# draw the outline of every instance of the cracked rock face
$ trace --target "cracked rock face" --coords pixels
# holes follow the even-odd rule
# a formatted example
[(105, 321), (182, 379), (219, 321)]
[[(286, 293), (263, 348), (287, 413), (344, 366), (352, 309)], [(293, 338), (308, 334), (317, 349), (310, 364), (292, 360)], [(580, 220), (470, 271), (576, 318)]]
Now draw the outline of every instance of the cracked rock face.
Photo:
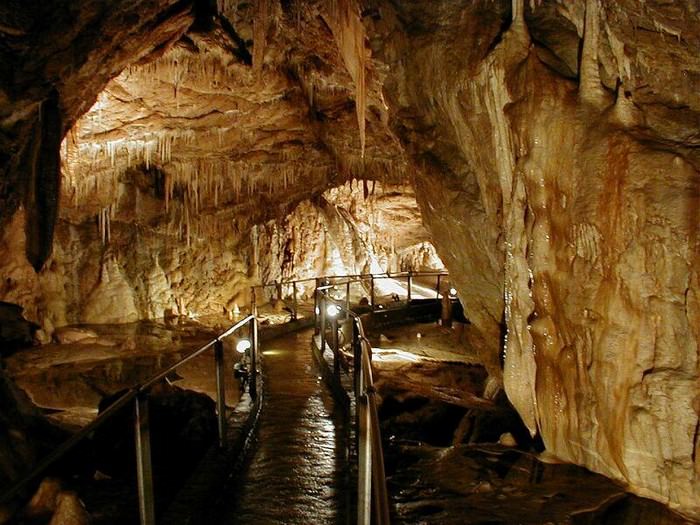
[[(450, 272), (473, 328), (470, 342), (491, 376), (500, 381), (531, 432), (540, 433), (550, 453), (627, 483), (637, 493), (658, 499), (692, 517), (700, 518), (700, 386), (698, 378), (698, 211), (700, 202), (700, 11), (696, 2), (649, 0), (477, 0), (422, 2), (369, 0), (360, 8), (352, 1), (219, 2), (115, 1), (107, 13), (95, 2), (51, 0), (34, 9), (16, 1), (0, 6), (0, 224), (0, 299), (24, 306), (27, 318), (41, 320), (43, 330), (81, 320), (119, 321), (244, 304), (248, 285), (259, 278), (287, 278), (342, 267), (353, 272), (384, 265), (420, 266), (420, 244), (430, 239)], [(361, 181), (378, 180), (380, 190), (373, 197)], [(413, 191), (426, 228), (418, 224)], [(409, 179), (414, 190), (399, 187)]]

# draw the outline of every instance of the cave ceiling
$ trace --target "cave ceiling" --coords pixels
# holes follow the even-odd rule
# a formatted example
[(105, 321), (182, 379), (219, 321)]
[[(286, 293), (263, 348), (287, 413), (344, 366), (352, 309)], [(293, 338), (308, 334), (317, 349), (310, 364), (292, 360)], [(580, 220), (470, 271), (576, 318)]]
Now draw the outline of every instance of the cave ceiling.
[[(16, 223), (22, 207), (25, 228), (14, 236), (37, 271), (50, 256), (56, 219), (91, 232), (68, 229), (59, 255), (72, 258), (72, 239), (84, 238), (93, 251), (60, 282), (35, 274), (62, 293), (82, 277), (93, 296), (106, 295), (92, 285), (109, 265), (125, 290), (153, 263), (146, 255), (137, 265), (108, 259), (109, 246), (93, 232), (96, 215), (103, 225), (116, 212), (122, 252), (130, 252), (144, 222), (151, 228), (153, 249), (165, 255), (172, 223), (189, 240), (193, 221), (205, 249), (181, 265), (178, 252), (162, 257), (161, 283), (178, 285), (157, 310), (182, 297), (182, 268), (207, 276), (187, 294), (199, 298), (210, 285), (240, 274), (240, 289), (248, 285), (243, 249), (234, 257), (226, 251), (246, 235), (223, 236), (212, 224), (246, 233), (250, 225), (286, 216), (298, 202), (317, 198), (316, 226), (322, 230), (323, 192), (358, 178), (366, 195), (372, 183), (412, 183), (426, 230), (450, 273), (472, 325), (470, 345), (513, 403), (531, 432), (540, 434), (548, 451), (624, 482), (638, 493), (665, 501), (690, 516), (700, 516), (700, 384), (698, 380), (700, 211), (700, 0), (362, 0), (257, 0), (253, 2), (172, 0), (48, 0), (42, 3), (8, 0), (0, 3), (0, 229)], [(208, 250), (231, 259), (228, 275), (212, 255), (209, 275), (200, 270)], [(283, 259), (288, 241), (281, 229), (272, 228)], [(221, 301), (234, 302), (232, 289)]]
[[(98, 2), (52, 0), (33, 7), (13, 0), (0, 7), (0, 152), (3, 174), (0, 184), (1, 219), (4, 224), (21, 202), (26, 207), (30, 258), (39, 265), (50, 250), (46, 247), (58, 209), (56, 192), (63, 184), (63, 216), (75, 221), (107, 207), (116, 181), (131, 167), (157, 171), (166, 201), (174, 192), (201, 211), (242, 202), (255, 193), (265, 204), (248, 210), (272, 210), (266, 197), (283, 188), (286, 206), (354, 177), (407, 181), (428, 162), (457, 173), (470, 170), (451, 125), (436, 119), (435, 94), (421, 92), (431, 81), (453, 90), (498, 43), (518, 2), (364, 2), (320, 1), (194, 2), (167, 0)], [(697, 2), (630, 2), (602, 2), (602, 33), (596, 53), (603, 98), (613, 99), (622, 88), (637, 137), (679, 150), (698, 166), (700, 93), (692, 88), (700, 77), (700, 34)], [(586, 2), (523, 2), (531, 45), (539, 60), (562, 77), (578, 81)], [(63, 177), (57, 181), (55, 146), (62, 139)], [(38, 153), (28, 145), (38, 136), (44, 145)], [(424, 64), (419, 71), (412, 70), (417, 55)], [(484, 207), (497, 209), (501, 204), (484, 202)]]

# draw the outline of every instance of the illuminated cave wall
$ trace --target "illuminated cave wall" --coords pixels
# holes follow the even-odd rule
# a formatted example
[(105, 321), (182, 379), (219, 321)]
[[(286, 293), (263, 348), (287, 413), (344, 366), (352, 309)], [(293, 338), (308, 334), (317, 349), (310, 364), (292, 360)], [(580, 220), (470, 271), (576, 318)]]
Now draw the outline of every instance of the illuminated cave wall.
[[(271, 239), (270, 261), (260, 271), (270, 277), (302, 273), (299, 263), (285, 259), (285, 247), (302, 216), (314, 227), (331, 207), (319, 206), (323, 193), (354, 178), (398, 184), (412, 182), (427, 231), (455, 281), (473, 328), (471, 344), (533, 432), (540, 433), (549, 453), (620, 480), (636, 492), (663, 501), (689, 515), (700, 517), (700, 388), (698, 368), (698, 210), (700, 206), (700, 12), (695, 2), (650, 0), (477, 0), (422, 2), (355, 2), (220, 2), (221, 13), (198, 13), (189, 2), (115, 0), (110, 12), (51, 0), (37, 5), (15, 2), (0, 5), (3, 44), (0, 48), (0, 213), (3, 298), (27, 306), (28, 315), (57, 323), (82, 316), (83, 304), (61, 311), (64, 297), (96, 298), (87, 310), (109, 312), (94, 284), (104, 274), (106, 290), (160, 289), (151, 305), (136, 298), (123, 311), (130, 317), (174, 304), (183, 311), (199, 311), (196, 295), (224, 308), (234, 291), (210, 298), (199, 289), (184, 290), (188, 269), (202, 265), (201, 279), (246, 284), (252, 224)], [(55, 203), (57, 139), (64, 136), (64, 185), (53, 257), (49, 258)], [(377, 260), (383, 260), (391, 244), (377, 242)], [(67, 131), (97, 101), (72, 134)], [(318, 241), (309, 253), (334, 244)], [(330, 268), (338, 258), (317, 258)], [(41, 38), (33, 37), (32, 28), (45, 28)], [(165, 290), (160, 270), (173, 285)]]
[(423, 225), (414, 192), (410, 186), (399, 186), (351, 181), (343, 186), (329, 190), (315, 200), (302, 202), (291, 214), (281, 220), (268, 222), (259, 229), (260, 269), (262, 281), (289, 280), (326, 275), (354, 275), (358, 274), (409, 271), (431, 271), (444, 269)]

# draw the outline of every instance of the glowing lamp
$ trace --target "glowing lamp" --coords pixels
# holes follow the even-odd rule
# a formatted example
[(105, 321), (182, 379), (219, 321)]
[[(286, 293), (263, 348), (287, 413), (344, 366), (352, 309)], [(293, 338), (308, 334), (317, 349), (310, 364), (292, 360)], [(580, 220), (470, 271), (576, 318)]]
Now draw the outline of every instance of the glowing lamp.
[(457, 291), (453, 286), (452, 288), (450, 288), (449, 293), (451, 296), (455, 296), (457, 295)]
[(317, 305), (315, 308), (315, 314), (318, 315), (320, 314), (320, 309)]
[(242, 354), (244, 353), (251, 348), (251, 342), (247, 339), (243, 339), (239, 341), (238, 341), (236, 345), (236, 350), (237, 352)]
[(333, 304), (329, 304), (327, 307), (326, 312), (329, 317), (332, 318), (336, 317), (340, 312), (340, 308), (337, 305)]

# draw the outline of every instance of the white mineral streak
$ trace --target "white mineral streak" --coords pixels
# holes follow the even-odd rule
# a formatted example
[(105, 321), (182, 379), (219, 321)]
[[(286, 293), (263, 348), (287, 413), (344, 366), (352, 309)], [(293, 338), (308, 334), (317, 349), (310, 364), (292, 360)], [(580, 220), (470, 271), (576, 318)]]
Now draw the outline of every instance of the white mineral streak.
[(255, 0), (255, 13), (253, 35), (253, 67), (259, 79), (261, 77), (264, 60), (265, 49), (267, 44), (267, 34), (270, 26), (271, 12), (273, 7), (270, 0)]
[(355, 87), (355, 101), (361, 148), (361, 155), (364, 159), (366, 140), (366, 121), (367, 99), (366, 73), (367, 51), (365, 47), (365, 33), (358, 6), (354, 0), (330, 0), (329, 5), (329, 12), (326, 18), (331, 28), (347, 70), (353, 80)]
[(582, 49), (580, 63), (580, 84), (579, 95), (582, 101), (595, 107), (600, 107), (605, 104), (606, 98), (600, 78), (598, 56), (598, 49), (600, 37), (600, 27), (601, 17), (600, 0), (586, 0), (585, 23)]

